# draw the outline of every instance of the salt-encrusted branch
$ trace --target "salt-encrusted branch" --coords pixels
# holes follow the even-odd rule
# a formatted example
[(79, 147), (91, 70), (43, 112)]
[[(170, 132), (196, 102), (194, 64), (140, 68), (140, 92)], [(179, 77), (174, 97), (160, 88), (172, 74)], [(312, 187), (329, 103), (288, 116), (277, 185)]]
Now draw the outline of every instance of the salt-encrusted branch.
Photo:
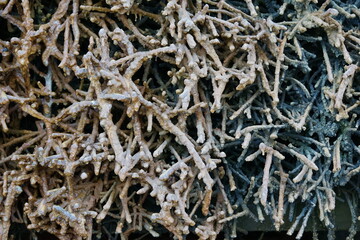
[(272, 157), (274, 156), (281, 160), (285, 159), (285, 157), (279, 152), (268, 146), (263, 143), (262, 142), (259, 146), (259, 150), (260, 150), (262, 155), (266, 155), (264, 171), (262, 180), (262, 184), (261, 186), (259, 195), (261, 204), (266, 207), (268, 191), (269, 179), (270, 168), (272, 163)]

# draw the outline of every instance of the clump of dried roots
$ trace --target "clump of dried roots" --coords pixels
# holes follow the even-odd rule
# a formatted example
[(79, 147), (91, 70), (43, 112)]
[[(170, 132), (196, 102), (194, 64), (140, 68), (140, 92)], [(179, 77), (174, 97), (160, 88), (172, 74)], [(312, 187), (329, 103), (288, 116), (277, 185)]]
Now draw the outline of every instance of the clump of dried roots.
[[(263, 222), (266, 215), (272, 219), (276, 229), (280, 230), (287, 214), (293, 225), (288, 231), (290, 235), (298, 228), (297, 238), (301, 238), (310, 215), (316, 216), (330, 230), (334, 229), (333, 214), (337, 198), (345, 198), (351, 209), (353, 224), (348, 239), (356, 234), (358, 187), (354, 183), (360, 170), (359, 123), (360, 106), (359, 70), (360, 34), (358, 26), (360, 16), (359, 1), (285, 0), (280, 7), (278, 1), (186, 0), (111, 0), (101, 1), (83, 0), (35, 1), (23, 0), (0, 0), (0, 61), (0, 236), (8, 239), (11, 223), (23, 223), (33, 232), (46, 231), (61, 239), (91, 239), (106, 234), (119, 234), (125, 240), (133, 233), (148, 233), (158, 237), (166, 228), (176, 239), (182, 239), (191, 232), (201, 239), (214, 239), (222, 231), (227, 239), (236, 237), (238, 218), (247, 217)], [(294, 220), (294, 207), (302, 201), (305, 207)], [(339, 187), (345, 185), (357, 191), (349, 191)]]

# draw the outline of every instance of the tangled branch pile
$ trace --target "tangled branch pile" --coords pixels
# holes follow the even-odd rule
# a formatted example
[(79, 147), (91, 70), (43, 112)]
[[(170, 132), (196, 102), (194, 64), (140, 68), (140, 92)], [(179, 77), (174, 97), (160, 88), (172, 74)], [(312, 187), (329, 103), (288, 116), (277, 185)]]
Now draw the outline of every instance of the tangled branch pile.
[[(125, 240), (134, 232), (146, 232), (158, 237), (165, 229), (181, 240), (192, 231), (200, 239), (214, 239), (222, 231), (227, 239), (236, 237), (237, 228), (242, 224), (236, 219), (245, 216), (261, 222), (268, 214), (278, 231), (285, 220), (293, 222), (289, 235), (298, 227), (297, 239), (301, 237), (310, 216), (317, 218), (329, 229), (329, 239), (333, 238), (335, 198), (344, 199), (351, 209), (352, 223), (349, 240), (355, 235), (358, 215), (360, 150), (359, 142), (360, 86), (359, 72), (360, 34), (359, 27), (360, 9), (358, 0), (286, 0), (281, 3), (274, 0), (219, 0), (108, 0), (104, 1), (80, 0), (1, 0), (0, 67), (0, 155), (0, 235), (7, 240), (12, 223), (23, 223), (33, 232), (46, 231), (62, 239), (91, 239), (102, 234), (115, 234), (106, 228), (116, 222), (116, 232)], [(304, 206), (299, 214), (294, 210), (296, 205)], [(283, 219), (286, 212), (290, 220)]]

